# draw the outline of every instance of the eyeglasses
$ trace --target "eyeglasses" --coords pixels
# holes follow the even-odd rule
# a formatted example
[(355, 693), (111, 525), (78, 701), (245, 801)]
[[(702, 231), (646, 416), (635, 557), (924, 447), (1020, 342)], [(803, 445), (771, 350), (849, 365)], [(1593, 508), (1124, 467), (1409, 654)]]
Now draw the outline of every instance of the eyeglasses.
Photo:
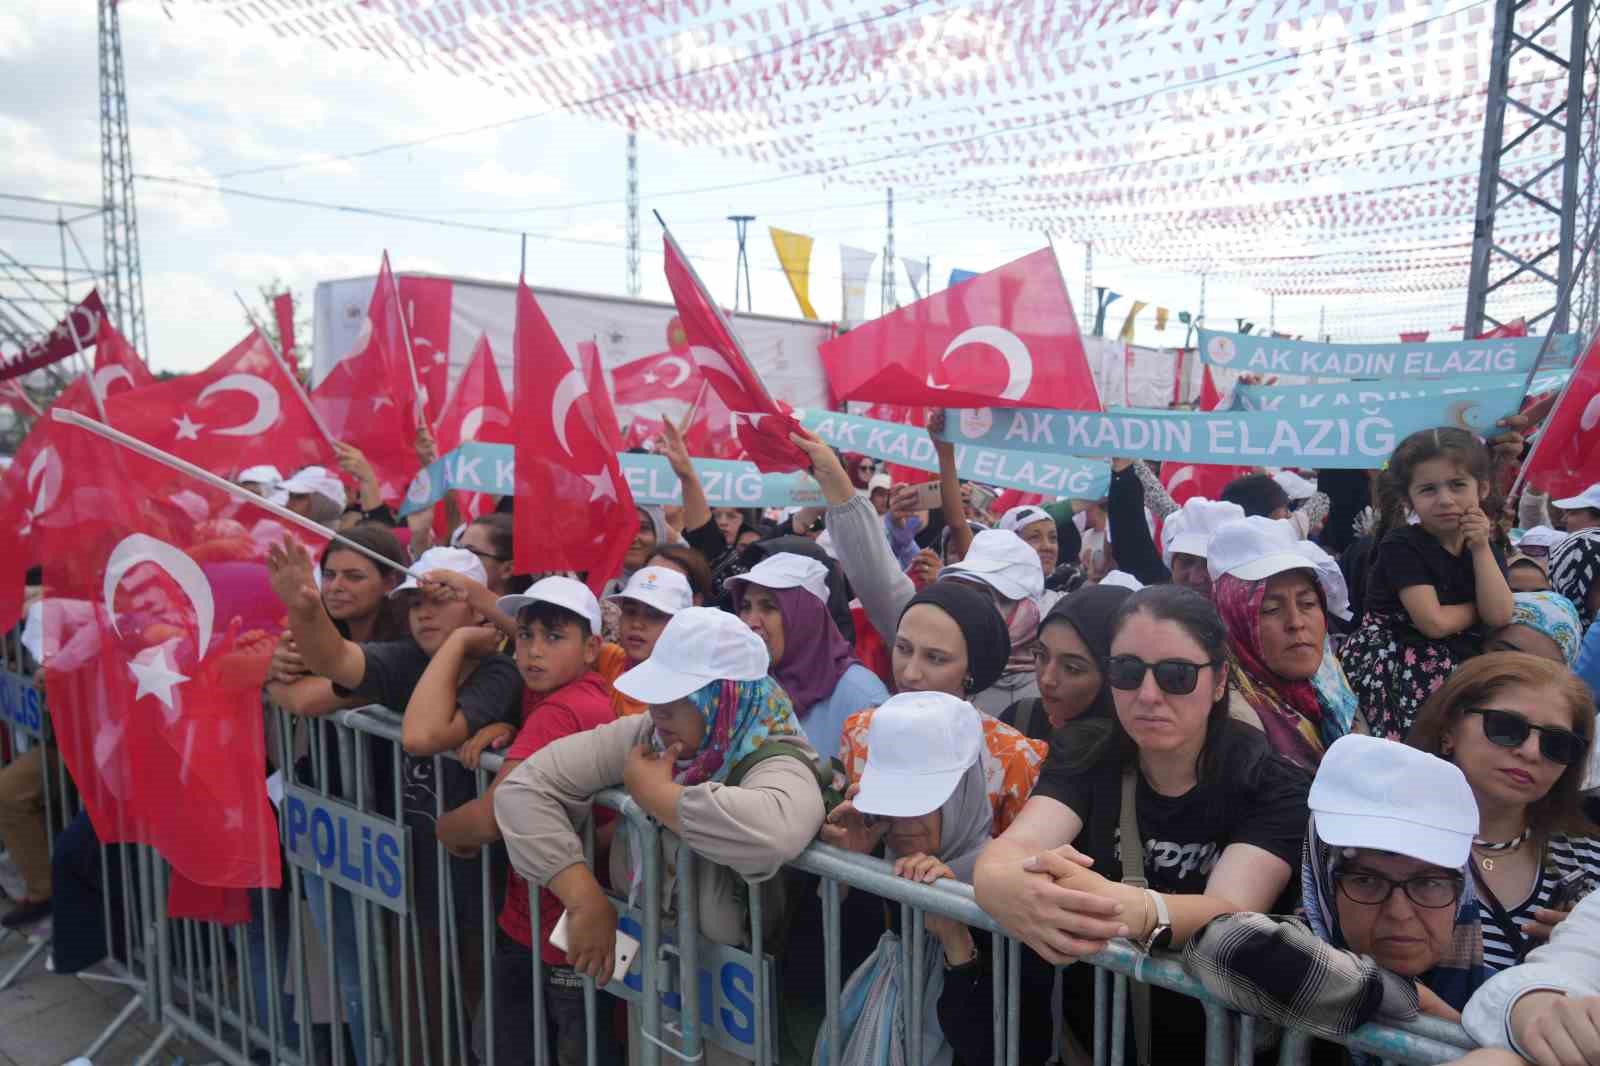
[(1403, 889), (1407, 897), (1418, 906), (1431, 909), (1438, 909), (1451, 906), (1459, 900), (1463, 889), (1463, 880), (1458, 877), (1425, 875), (1401, 880), (1395, 880), (1374, 872), (1353, 870), (1335, 872), (1334, 879), (1339, 889), (1354, 903), (1378, 907), (1388, 902), (1396, 888)]
[(1579, 734), (1564, 728), (1534, 725), (1518, 712), (1489, 708), (1472, 708), (1464, 713), (1481, 715), (1484, 736), (1492, 743), (1502, 747), (1514, 749), (1522, 746), (1533, 731), (1540, 733), (1539, 750), (1545, 759), (1564, 766), (1573, 764), (1582, 758), (1588, 746), (1587, 740)]
[(468, 546), (462, 545), (463, 548), (483, 560), (490, 560), (498, 562), (511, 562), (510, 557), (503, 557), (478, 549)]
[(1112, 687), (1124, 690), (1137, 690), (1142, 684), (1147, 671), (1153, 672), (1158, 688), (1171, 695), (1185, 695), (1194, 691), (1197, 685), (1200, 670), (1208, 666), (1215, 667), (1221, 664), (1215, 661), (1195, 663), (1177, 659), (1166, 659), (1153, 663), (1149, 663), (1134, 655), (1116, 655), (1106, 661), (1106, 674), (1108, 682)]

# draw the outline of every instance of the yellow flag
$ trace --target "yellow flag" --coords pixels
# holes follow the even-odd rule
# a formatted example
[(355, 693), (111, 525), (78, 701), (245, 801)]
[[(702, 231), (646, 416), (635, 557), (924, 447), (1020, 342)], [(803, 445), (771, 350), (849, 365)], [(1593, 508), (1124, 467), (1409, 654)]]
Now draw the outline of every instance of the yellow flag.
[(1167, 325), (1169, 314), (1169, 309), (1164, 307), (1158, 307), (1156, 310), (1155, 326), (1158, 331), (1164, 331)]
[(1133, 301), (1119, 334), (1119, 339), (1126, 343), (1132, 343), (1134, 334), (1134, 324), (1136, 316), (1148, 305), (1143, 301)]
[(769, 226), (769, 232), (778, 258), (796, 298), (802, 314), (805, 318), (815, 320), (818, 316), (809, 299), (809, 264), (814, 238)]

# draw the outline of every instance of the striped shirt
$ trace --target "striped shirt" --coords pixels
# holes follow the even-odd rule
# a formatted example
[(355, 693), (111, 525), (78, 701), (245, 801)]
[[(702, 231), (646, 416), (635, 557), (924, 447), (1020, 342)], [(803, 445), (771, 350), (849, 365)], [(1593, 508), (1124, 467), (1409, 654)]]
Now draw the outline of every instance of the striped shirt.
[[(1532, 892), (1519, 906), (1507, 908), (1510, 919), (1518, 927), (1534, 918), (1533, 910), (1547, 905), (1556, 883), (1573, 871), (1582, 870), (1586, 875), (1585, 892), (1600, 885), (1600, 841), (1586, 837), (1571, 837), (1558, 834), (1551, 836)], [(1518, 963), (1513, 948), (1489, 906), (1480, 898), (1478, 905), (1482, 932), (1485, 965), (1492, 974)], [(1527, 943), (1528, 948), (1538, 946), (1539, 940)]]

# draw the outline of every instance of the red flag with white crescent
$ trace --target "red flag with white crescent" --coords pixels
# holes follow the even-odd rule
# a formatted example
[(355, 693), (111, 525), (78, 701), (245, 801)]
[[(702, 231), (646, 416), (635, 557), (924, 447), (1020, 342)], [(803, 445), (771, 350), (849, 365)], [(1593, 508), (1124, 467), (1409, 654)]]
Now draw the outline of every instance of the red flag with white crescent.
[(1529, 483), (1557, 500), (1577, 495), (1600, 479), (1600, 332), (1592, 339), (1536, 440), (1525, 462), (1524, 476)]
[(647, 403), (668, 399), (693, 402), (702, 380), (688, 352), (679, 353), (669, 351), (632, 360), (616, 368), (612, 374), (615, 402), (620, 405)]
[(445, 404), (437, 421), (437, 438), (440, 454), (444, 454), (469, 441), (503, 444), (512, 442), (511, 409), (487, 336), (480, 334), (469, 363)]

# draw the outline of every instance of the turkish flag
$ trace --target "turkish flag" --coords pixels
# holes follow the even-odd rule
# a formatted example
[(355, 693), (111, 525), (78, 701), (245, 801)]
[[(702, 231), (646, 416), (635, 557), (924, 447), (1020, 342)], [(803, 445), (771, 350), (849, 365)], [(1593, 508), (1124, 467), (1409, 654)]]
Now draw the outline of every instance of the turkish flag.
[(421, 413), (413, 368), (406, 347), (406, 327), (386, 252), (365, 320), (352, 353), (342, 359), (310, 395), (334, 439), (358, 448), (374, 468), (383, 498), (392, 505), (398, 502), (421, 466), (414, 446)]
[(1100, 404), (1070, 299), (1051, 249), (1046, 248), (925, 298), (851, 330), (821, 345), (820, 352), (835, 399), (951, 407), (1027, 407), (1099, 411)]
[(1161, 465), (1160, 479), (1163, 486), (1180, 508), (1188, 498), (1197, 497), (1213, 500), (1219, 499), (1222, 491), (1231, 481), (1250, 472), (1249, 467), (1182, 463), (1168, 461)]
[(337, 466), (333, 450), (313, 420), (299, 386), (259, 332), (253, 332), (205, 370), (160, 382), (122, 395), (112, 395), (105, 403), (107, 418), (114, 427), (214, 473), (231, 479), (242, 467), (269, 463), (288, 473), (308, 465)]
[(1526, 459), (1524, 476), (1531, 485), (1557, 499), (1575, 495), (1600, 479), (1600, 353), (1600, 334), (1596, 334), (1580, 360)]
[(615, 402), (620, 405), (648, 403), (664, 399), (670, 399), (693, 402), (702, 380), (688, 353), (675, 353), (670, 351), (632, 360), (613, 370), (612, 378)]
[(44, 606), (47, 695), (57, 742), (101, 841), (152, 845), (187, 881), (220, 888), (277, 887), (281, 882), (276, 825), (264, 784), (265, 751), (260, 692), (283, 616), (248, 528), (273, 514), (73, 424), (53, 421), (51, 439), (70, 475), (53, 506), (38, 518), (50, 531), (43, 540), (46, 579), (53, 593)]
[(514, 423), (516, 495), (524, 503), (515, 511), (515, 563), (518, 571), (586, 570), (589, 585), (597, 593), (618, 571), (638, 528), (639, 517), (619, 463), (615, 439), (616, 421), (608, 392), (570, 358), (524, 282), (519, 279), (514, 336), (514, 390), (518, 415)]
[(1519, 318), (1480, 334), (1480, 339), (1519, 338), (1528, 336), (1528, 328), (1524, 318)]
[(43, 412), (32, 402), (17, 380), (0, 381), (0, 403), (9, 407), (16, 415), (37, 418)]
[(1208, 364), (1203, 366), (1202, 382), (1197, 401), (1198, 410), (1203, 412), (1216, 410), (1222, 405), (1223, 395), (1216, 385), (1212, 373), (1211, 366)]
[(437, 440), (440, 454), (444, 454), (469, 441), (502, 444), (511, 443), (511, 408), (487, 336), (480, 334), (469, 363), (437, 419)]
[(124, 336), (111, 324), (108, 318), (101, 316), (97, 337), (93, 379), (94, 386), (103, 401), (124, 392), (157, 384), (158, 380)]
[(664, 420), (635, 416), (629, 424), (624, 436), (622, 450), (626, 451), (638, 448), (651, 449), (664, 433)]
[[(449, 355), (453, 298), (453, 282), (447, 278), (400, 276), (397, 281), (400, 303), (409, 335), (418, 382), (423, 392), (423, 410), (430, 425), (435, 425), (446, 404), (450, 389), (450, 368)], [(406, 351), (401, 337), (401, 354)]]
[(740, 438), (736, 416), (729, 410), (715, 390), (705, 383), (696, 406), (691, 409), (692, 417), (684, 434), (685, 447), (693, 457), (733, 460), (739, 460), (745, 456), (745, 450)]
[[(884, 403), (874, 403), (867, 406), (866, 417), (918, 427), (925, 427), (931, 410), (926, 407)], [(882, 468), (894, 484), (914, 484), (929, 480), (929, 471), (887, 461)]]
[(746, 454), (764, 472), (785, 472), (810, 468), (809, 459), (788, 437), (802, 428), (789, 412), (789, 407), (774, 400), (749, 362), (731, 328), (668, 231), (664, 235), (666, 276), (696, 367), (730, 411), (737, 415), (735, 430)]

